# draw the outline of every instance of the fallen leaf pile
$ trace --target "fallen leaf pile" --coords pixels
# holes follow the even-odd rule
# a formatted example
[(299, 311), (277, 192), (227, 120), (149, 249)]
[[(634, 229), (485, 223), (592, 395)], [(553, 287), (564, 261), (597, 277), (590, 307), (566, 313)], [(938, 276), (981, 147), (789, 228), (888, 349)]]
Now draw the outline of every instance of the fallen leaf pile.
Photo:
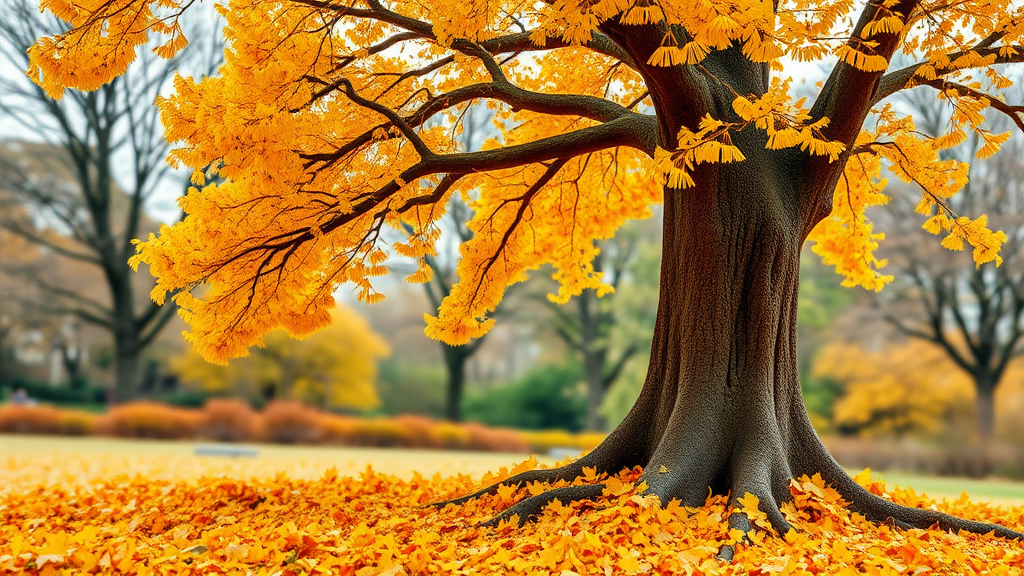
[[(514, 469), (475, 479), (467, 475), (426, 478), (413, 473), (405, 479), (368, 470), (350, 477), (331, 469), (317, 477), (266, 469), (256, 474), (259, 460), (233, 463), (215, 476), (198, 476), (175, 468), (182, 460), (164, 457), (165, 469), (155, 460), (145, 465), (145, 474), (119, 475), (118, 458), (89, 458), (92, 467), (73, 475), (59, 473), (77, 465), (65, 455), (36, 456), (3, 460), (9, 482), (0, 489), (0, 573), (271, 574), (411, 575), (416, 574), (803, 574), (1024, 574), (1024, 544), (983, 535), (946, 533), (936, 530), (900, 530), (870, 523), (846, 510), (838, 494), (814, 477), (792, 482), (793, 503), (783, 506), (788, 519), (801, 530), (780, 538), (756, 530), (745, 543), (739, 531), (727, 529), (725, 498), (713, 497), (701, 508), (658, 505), (656, 498), (639, 496), (638, 469), (605, 480), (590, 473), (578, 483), (606, 482), (604, 497), (595, 502), (550, 505), (539, 522), (520, 528), (509, 522), (492, 529), (476, 526), (515, 502), (550, 487), (538, 484), (506, 489), (468, 504), (437, 509), (426, 504), (462, 495), (484, 484), (537, 465), (533, 458)], [(1021, 530), (1024, 526), (1024, 508), (972, 502), (965, 496), (955, 501), (935, 502), (910, 490), (890, 488), (862, 473), (857, 479), (874, 492), (906, 505), (928, 507)], [(735, 559), (729, 564), (715, 558), (720, 546), (738, 542)], [(760, 525), (756, 499), (749, 495), (740, 503)], [(32, 463), (33, 470), (12, 467)]]

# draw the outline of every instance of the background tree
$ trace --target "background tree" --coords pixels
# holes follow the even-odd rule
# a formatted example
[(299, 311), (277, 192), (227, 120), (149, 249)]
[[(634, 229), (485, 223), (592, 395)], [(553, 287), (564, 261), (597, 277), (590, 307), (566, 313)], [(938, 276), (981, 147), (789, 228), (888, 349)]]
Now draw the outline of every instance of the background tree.
[[(506, 287), (545, 263), (554, 264), (561, 302), (601, 283), (593, 268), (594, 244), (663, 198), (663, 249), (658, 312), (647, 379), (635, 407), (599, 448), (567, 466), (518, 474), (503, 483), (577, 478), (586, 466), (602, 474), (640, 465), (649, 494), (699, 507), (711, 492), (731, 495), (731, 526), (747, 531), (755, 523), (786, 533), (790, 526), (778, 508), (794, 476), (818, 473), (855, 509), (871, 520), (1024, 537), (1013, 530), (921, 509), (901, 507), (865, 491), (830, 457), (813, 430), (801, 399), (796, 356), (796, 314), (800, 250), (806, 239), (853, 284), (879, 289), (886, 281), (873, 254), (877, 238), (863, 209), (885, 201), (882, 166), (925, 189), (919, 207), (948, 244), (970, 242), (977, 263), (994, 261), (1005, 236), (989, 229), (984, 218), (953, 217), (942, 203), (965, 183), (966, 166), (938, 158), (957, 138), (929, 138), (914, 131), (910, 118), (880, 104), (894, 94), (933, 78), (955, 83), (983, 69), (995, 94), (1007, 82), (992, 65), (1024, 61), (1024, 10), (1009, 0), (825, 2), (571, 2), (523, 4), (470, 0), (410, 4), (372, 0), (355, 4), (300, 0), (272, 5), (242, 0), (225, 11), (230, 56), (215, 79), (176, 82), (177, 94), (162, 105), (167, 139), (183, 142), (173, 159), (197, 170), (215, 163), (227, 182), (184, 199), (185, 220), (143, 243), (135, 263), (148, 263), (158, 278), (157, 299), (171, 292), (192, 327), (192, 339), (204, 357), (235, 357), (277, 326), (302, 336), (328, 324), (336, 284), (351, 281), (365, 301), (381, 300), (372, 283), (389, 256), (378, 241), (382, 227), (415, 226), (402, 251), (415, 257), (431, 252), (433, 223), (451, 194), (479, 189), (455, 284), (426, 333), (458, 345), (486, 332)], [(43, 38), (33, 49), (31, 75), (55, 96), (66, 84), (95, 89), (122, 70), (97, 61), (122, 64), (133, 56), (125, 47), (156, 32), (171, 52), (184, 44), (162, 15), (180, 11), (182, 4), (132, 0), (82, 10), (66, 3), (49, 5), (76, 28), (61, 38)], [(480, 152), (462, 152), (445, 126), (427, 122), (440, 115), (455, 123), (467, 104), (478, 99), (501, 101), (502, 141)], [(783, 56), (812, 61), (834, 55), (838, 58), (810, 107), (789, 97), (789, 81), (772, 74), (784, 68)], [(528, 519), (550, 502), (600, 497), (605, 485), (588, 483), (533, 495), (497, 517)], [(953, 131), (975, 131), (995, 148), (1003, 138), (983, 131), (978, 108), (1001, 105), (992, 95), (956, 92)], [(886, 73), (893, 54), (901, 48), (916, 64)], [(646, 99), (654, 114), (634, 111)], [(861, 130), (873, 108), (878, 121)]]
[[(142, 354), (174, 315), (174, 306), (161, 307), (144, 299), (150, 283), (133, 273), (125, 263), (134, 252), (133, 240), (156, 226), (146, 223), (148, 204), (170, 174), (164, 160), (169, 146), (161, 136), (158, 110), (151, 104), (178, 68), (211, 71), (219, 56), (218, 47), (198, 48), (185, 57), (164, 60), (142, 47), (140, 60), (123, 74), (94, 92), (72, 91), (63, 101), (54, 100), (41, 88), (19, 74), (5, 74), (0, 84), (0, 108), (8, 137), (20, 133), (37, 143), (27, 144), (28, 154), (0, 153), (0, 175), (6, 199), (30, 211), (31, 219), (19, 218), (10, 205), (2, 207), (0, 226), (58, 256), (98, 269), (108, 292), (97, 299), (72, 284), (55, 284), (39, 273), (22, 274), (22, 278), (33, 286), (38, 297), (31, 305), (57, 315), (70, 315), (109, 332), (114, 342), (115, 398), (122, 402), (137, 395), (142, 373)], [(0, 66), (12, 71), (29, 67), (27, 50), (41, 35), (61, 33), (67, 25), (38, 11), (37, 3), (30, 0), (3, 0), (2, 9), (7, 16), (0, 23)]]
[(639, 222), (625, 226), (614, 238), (596, 243), (600, 251), (593, 259), (594, 272), (603, 274), (602, 280), (615, 293), (601, 296), (599, 291), (607, 288), (584, 290), (565, 304), (559, 304), (547, 297), (547, 290), (540, 290), (539, 299), (547, 305), (549, 315), (545, 319), (570, 350), (579, 357), (587, 387), (587, 413), (586, 428), (590, 430), (606, 430), (602, 407), (606, 393), (617, 383), (631, 359), (648, 352), (650, 345), (650, 332), (654, 323), (652, 302), (657, 300), (657, 263), (649, 256), (661, 257), (651, 251), (650, 241), (644, 236), (657, 231), (647, 229)]
[(807, 409), (820, 434), (819, 424), (833, 421), (833, 407), (842, 392), (842, 385), (827, 373), (820, 374), (813, 369), (815, 360), (826, 344), (834, 336), (833, 332), (847, 327), (836, 327), (836, 321), (843, 310), (850, 308), (856, 293), (837, 285), (834, 272), (822, 264), (808, 249), (801, 256), (800, 281), (800, 292), (798, 302), (797, 336), (800, 343), (798, 351), (798, 361), (802, 392)]
[[(880, 225), (889, 235), (885, 253), (900, 279), (896, 290), (890, 291), (880, 300), (884, 317), (903, 334), (930, 342), (942, 350), (972, 380), (975, 393), (977, 434), (984, 440), (991, 438), (995, 425), (993, 397), (1012, 360), (1024, 351), (1024, 254), (1024, 185), (1019, 177), (1024, 170), (1024, 142), (1018, 134), (1002, 145), (1005, 151), (988, 161), (971, 165), (968, 182), (959, 194), (943, 202), (945, 209), (954, 214), (987, 214), (992, 226), (1002, 230), (1008, 236), (1001, 251), (1001, 266), (977, 266), (967, 255), (951, 254), (926, 239), (927, 233), (912, 217), (914, 206), (903, 196), (897, 197), (894, 208), (880, 220)], [(908, 93), (905, 102), (920, 120), (918, 128), (933, 136), (944, 136), (951, 106), (941, 106), (922, 91)], [(986, 138), (965, 135), (966, 143), (959, 148), (944, 152), (944, 156), (965, 162), (974, 156), (986, 157), (994, 151)], [(955, 84), (944, 86), (940, 83), (934, 87), (946, 89), (949, 96), (971, 89)], [(995, 129), (1009, 130), (1013, 125), (1002, 116), (994, 117)], [(942, 244), (957, 249), (960, 245), (955, 239)], [(1024, 129), (1024, 121), (1014, 115), (1014, 122)], [(939, 226), (929, 220), (925, 227)]]
[[(428, 273), (429, 278), (421, 283), (433, 311), (438, 309), (458, 280), (456, 271), (461, 246), (472, 238), (473, 233), (465, 224), (471, 219), (472, 211), (458, 196), (452, 196), (446, 208), (443, 227), (438, 230), (439, 235), (447, 231), (447, 238), (440, 238), (435, 245), (435, 254), (423, 254), (418, 274)], [(445, 418), (455, 422), (460, 422), (466, 378), (466, 366), (470, 359), (474, 356), (486, 339), (485, 334), (464, 344), (457, 345), (441, 340), (437, 341), (441, 350), (447, 377), (445, 393)], [(479, 151), (493, 130), (487, 128), (492, 118), (491, 112), (484, 107), (476, 106), (467, 109), (462, 119), (461, 145), (464, 151)], [(415, 228), (408, 223), (403, 227), (407, 233), (414, 234)]]
[[(0, 384), (7, 384), (12, 375), (14, 359), (14, 340), (18, 334), (42, 323), (36, 312), (22, 305), (30, 290), (25, 284), (9, 274), (4, 274), (0, 267), (0, 306)], [(22, 268), (35, 266), (40, 258), (38, 247), (21, 237), (0, 228), (0, 262), (4, 263), (4, 268)]]
[(240, 397), (259, 404), (276, 399), (294, 399), (328, 410), (365, 410), (377, 407), (380, 403), (375, 389), (378, 362), (390, 353), (386, 340), (372, 331), (367, 321), (347, 306), (338, 306), (333, 313), (330, 327), (302, 341), (294, 340), (281, 330), (267, 334), (263, 346), (255, 349), (250, 356), (230, 361), (226, 366), (210, 364), (191, 348), (172, 360), (172, 366), (186, 385), (213, 395), (228, 395)]
[[(76, 286), (76, 295), (83, 300), (102, 298), (102, 278), (95, 267), (63, 257), (57, 252), (7, 228), (0, 226), (0, 291), (4, 296), (0, 311), (4, 328), (0, 333), (0, 353), (5, 357), (0, 363), (0, 385), (15, 379), (20, 387), (30, 383), (46, 386), (65, 385), (81, 391), (88, 383), (86, 355), (89, 344), (101, 331), (84, 329), (79, 319), (67, 314), (44, 298), (40, 286), (56, 288)], [(36, 226), (27, 207), (14, 200), (0, 187), (0, 220), (16, 226), (21, 230), (33, 230), (50, 245), (73, 248), (74, 242), (53, 230)], [(17, 148), (19, 156), (36, 152), (33, 146), (0, 146), (0, 167)]]

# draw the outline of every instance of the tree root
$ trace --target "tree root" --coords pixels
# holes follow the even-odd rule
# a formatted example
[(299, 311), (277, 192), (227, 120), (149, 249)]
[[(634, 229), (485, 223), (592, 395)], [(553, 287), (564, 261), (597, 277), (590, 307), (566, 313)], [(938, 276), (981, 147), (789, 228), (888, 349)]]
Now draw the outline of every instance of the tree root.
[(901, 506), (871, 493), (854, 483), (855, 494), (847, 495), (842, 489), (839, 493), (852, 502), (850, 509), (863, 515), (870, 521), (889, 524), (902, 529), (929, 529), (935, 527), (945, 531), (962, 531), (980, 534), (993, 534), (998, 537), (1016, 540), (1024, 540), (1024, 534), (1000, 525), (965, 519), (932, 510)]
[[(595, 469), (598, 475), (613, 475), (622, 470), (641, 466), (645, 469), (639, 479), (648, 486), (646, 494), (657, 495), (664, 506), (674, 499), (686, 506), (702, 506), (706, 501), (709, 486), (714, 494), (728, 494), (729, 527), (749, 534), (751, 530), (762, 529), (783, 537), (794, 528), (781, 512), (780, 505), (793, 500), (789, 482), (794, 478), (819, 474), (849, 505), (849, 511), (862, 514), (869, 521), (886, 524), (895, 529), (938, 529), (994, 535), (1006, 539), (1024, 540), (1024, 534), (1000, 525), (960, 518), (936, 511), (902, 506), (884, 499), (866, 490), (845, 472), (823, 447), (800, 404), (793, 408), (797, 416), (782, 425), (752, 427), (743, 419), (744, 435), (732, 444), (724, 442), (739, 425), (731, 425), (718, 435), (708, 434), (701, 424), (669, 426), (660, 423), (652, 425), (647, 411), (636, 409), (599, 447), (580, 459), (558, 468), (533, 470), (518, 474), (468, 495), (429, 505), (435, 507), (460, 504), (494, 493), (502, 486), (524, 487), (529, 482), (570, 482), (582, 476), (584, 467)], [(557, 487), (522, 500), (480, 525), (493, 527), (516, 516), (520, 526), (540, 516), (546, 506), (557, 499), (564, 505), (577, 501), (601, 499), (605, 483)], [(756, 522), (748, 516), (741, 501), (748, 493), (757, 497), (757, 509), (768, 522)], [(721, 547), (718, 557), (728, 562), (736, 551), (731, 542)], [(779, 430), (789, 430), (785, 436)]]
[(521, 487), (531, 482), (537, 482), (552, 483), (560, 480), (571, 481), (582, 475), (582, 469), (585, 465), (580, 465), (580, 460), (561, 467), (548, 469), (537, 469), (524, 472), (488, 486), (478, 491), (465, 496), (429, 504), (425, 507), (443, 508), (448, 505), (460, 505), (487, 495), (494, 494), (501, 487), (508, 486)]
[[(847, 476), (847, 482), (838, 482), (836, 488), (850, 504), (849, 509), (865, 516), (870, 521), (901, 529), (927, 529), (936, 527), (948, 531), (960, 530), (980, 534), (992, 534), (998, 537), (1019, 540), (1024, 539), (1024, 534), (1000, 525), (969, 520), (930, 510), (901, 506), (870, 493)], [(606, 487), (604, 483), (560, 487), (526, 498), (479, 525), (492, 528), (516, 516), (520, 527), (538, 518), (550, 503), (557, 500), (564, 504), (585, 500), (598, 500)], [(739, 498), (749, 493), (758, 497), (758, 509), (765, 514), (774, 535), (783, 536), (790, 530), (797, 530), (785, 518), (776, 499), (767, 490), (738, 487), (730, 492), (729, 506), (733, 511), (728, 518), (729, 528), (749, 533), (756, 528), (745, 513), (739, 510)], [(499, 486), (522, 486), (529, 482), (569, 481), (582, 474), (582, 466), (577, 474), (575, 463), (560, 468), (529, 471), (502, 481), (470, 495), (432, 505), (458, 504), (495, 492)], [(717, 557), (725, 561), (731, 561), (735, 553), (734, 546), (728, 544), (721, 547)], [(663, 503), (670, 500), (662, 496)]]
[(552, 483), (560, 481), (570, 482), (584, 475), (583, 468), (593, 468), (598, 475), (615, 473), (621, 470), (644, 464), (646, 461), (638, 461), (637, 455), (630, 455), (628, 450), (624, 450), (621, 438), (613, 433), (597, 448), (577, 460), (556, 468), (529, 470), (490, 485), (478, 491), (461, 497), (429, 504), (425, 507), (443, 508), (448, 505), (460, 505), (487, 495), (495, 494), (498, 488), (507, 486), (522, 487), (531, 482)]
[[(728, 525), (730, 529), (740, 529), (744, 534), (748, 534), (754, 529), (747, 514), (739, 510), (740, 506), (739, 499), (748, 494), (752, 494), (758, 498), (758, 509), (765, 514), (767, 519), (776, 535), (783, 536), (791, 530), (797, 530), (786, 520), (774, 498), (763, 490), (738, 488), (731, 491), (729, 499), (729, 508), (733, 510), (728, 519)], [(728, 544), (721, 547), (718, 554), (719, 558), (725, 561), (731, 561), (734, 555), (734, 547)], [(744, 540), (749, 541), (745, 536)]]
[(491, 519), (480, 524), (480, 526), (493, 527), (504, 521), (516, 516), (520, 527), (540, 516), (544, 508), (552, 502), (557, 500), (564, 504), (582, 500), (592, 500), (602, 495), (606, 484), (588, 484), (556, 488), (535, 496), (527, 498), (510, 507)]
[[(730, 530), (734, 529), (738, 529), (747, 534), (752, 530), (752, 526), (748, 517), (745, 513), (740, 512), (736, 512), (729, 515), (728, 523)], [(717, 557), (722, 560), (727, 562), (731, 562), (734, 556), (735, 550), (733, 545), (728, 544), (721, 547), (718, 552)]]

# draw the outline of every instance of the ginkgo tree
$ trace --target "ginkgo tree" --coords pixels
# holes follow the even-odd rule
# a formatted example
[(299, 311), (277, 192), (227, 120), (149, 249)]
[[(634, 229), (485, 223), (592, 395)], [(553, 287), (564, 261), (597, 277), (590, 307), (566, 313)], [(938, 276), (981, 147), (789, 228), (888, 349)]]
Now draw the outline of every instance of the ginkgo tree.
[[(554, 265), (560, 301), (602, 284), (592, 265), (596, 240), (611, 236), (625, 220), (645, 216), (651, 204), (663, 201), (664, 248), (657, 319), (648, 376), (635, 407), (599, 448), (565, 467), (525, 472), (502, 482), (554, 481), (641, 465), (646, 493), (697, 507), (712, 493), (731, 495), (730, 525), (746, 532), (753, 524), (784, 533), (791, 528), (778, 506), (790, 498), (790, 479), (818, 473), (865, 517), (903, 527), (942, 527), (1021, 538), (1015, 531), (930, 510), (900, 507), (865, 490), (844, 472), (821, 444), (808, 419), (799, 390), (795, 342), (799, 254), (805, 240), (851, 284), (878, 290), (889, 280), (873, 252), (879, 240), (864, 209), (886, 202), (883, 168), (919, 187), (922, 221), (951, 250), (970, 246), (978, 264), (996, 261), (1003, 234), (989, 229), (984, 215), (953, 214), (945, 201), (965, 184), (967, 165), (938, 156), (973, 131), (986, 141), (979, 155), (991, 155), (1007, 137), (984, 129), (982, 109), (1019, 114), (998, 96), (1010, 83), (997, 65), (1024, 61), (1024, 10), (1014, 0), (777, 0), (553, 0), (549, 1), (439, 0), (231, 0), (218, 6), (225, 19), (226, 60), (216, 76), (199, 81), (179, 76), (174, 96), (159, 101), (167, 139), (178, 143), (170, 162), (192, 167), (197, 186), (215, 171), (224, 182), (189, 193), (181, 202), (184, 220), (141, 243), (132, 264), (147, 263), (157, 278), (156, 301), (171, 293), (191, 327), (189, 339), (214, 362), (242, 354), (278, 326), (300, 337), (328, 324), (335, 287), (347, 282), (368, 303), (383, 298), (373, 287), (390, 252), (421, 258), (431, 254), (447, 199), (457, 193), (471, 200), (473, 238), (462, 247), (458, 282), (425, 329), (432, 336), (457, 344), (487, 332), (504, 289), (544, 263)], [(179, 21), (192, 3), (179, 0), (44, 0), (43, 6), (72, 25), (66, 34), (41, 39), (31, 51), (30, 76), (56, 98), (65, 87), (93, 90), (124, 71), (148, 36), (163, 37), (160, 54), (170, 55), (186, 45)], [(956, 109), (944, 134), (926, 138), (886, 99), (907, 89), (931, 90)], [(455, 135), (462, 111), (477, 101), (493, 106), (502, 135), (481, 151), (459, 152)], [(558, 487), (523, 500), (498, 517), (526, 520), (550, 502), (602, 497), (603, 484)], [(832, 69), (813, 101), (791, 98), (787, 65), (794, 61), (826, 61)], [(381, 231), (408, 223), (414, 230), (407, 240), (385, 247)], [(888, 71), (897, 50), (916, 63)]]

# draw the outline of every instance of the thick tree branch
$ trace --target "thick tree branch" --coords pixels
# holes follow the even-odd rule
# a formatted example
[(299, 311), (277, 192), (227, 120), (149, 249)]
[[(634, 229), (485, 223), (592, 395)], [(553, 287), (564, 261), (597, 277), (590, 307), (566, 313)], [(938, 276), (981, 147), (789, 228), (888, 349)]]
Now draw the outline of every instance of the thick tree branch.
[[(829, 117), (831, 124), (822, 133), (831, 140), (842, 142), (850, 147), (858, 135), (884, 71), (862, 71), (840, 60), (834, 67), (810, 111), (812, 118)], [(876, 44), (873, 48), (860, 41), (867, 26), (878, 18), (897, 14), (905, 24), (921, 0), (901, 0), (890, 8), (885, 8), (883, 0), (870, 0), (863, 10), (847, 44), (848, 48), (873, 56), (880, 56), (889, 61), (900, 43), (900, 33), (876, 33), (869, 39)]]
[[(915, 79), (915, 73), (928, 62), (919, 62), (886, 74), (880, 80), (877, 89), (872, 97), (870, 104), (872, 106), (892, 95), (904, 89), (927, 83), (924, 79)], [(1024, 62), (1024, 46), (1010, 46), (1014, 53), (1006, 56), (999, 54), (1005, 47), (996, 47), (982, 46), (982, 42), (973, 52), (986, 59), (994, 57), (995, 64), (1019, 63)], [(961, 52), (946, 55), (950, 60), (950, 66), (944, 67), (934, 66), (937, 80), (947, 75), (966, 68), (952, 66), (966, 54)]]
[[(311, 164), (321, 162), (329, 165), (374, 142), (374, 133), (393, 125), (399, 127), (394, 121), (400, 121), (410, 130), (423, 124), (433, 116), (450, 107), (477, 99), (492, 99), (499, 100), (513, 107), (546, 114), (579, 116), (606, 123), (626, 116), (635, 116), (642, 122), (650, 122), (653, 130), (653, 118), (633, 112), (618, 104), (602, 98), (583, 95), (541, 93), (525, 90), (507, 81), (500, 81), (468, 85), (429, 99), (407, 117), (400, 117), (393, 111), (386, 116), (390, 121), (374, 126), (332, 152), (299, 154)], [(317, 94), (327, 94), (332, 89), (341, 85), (340, 81), (326, 86)], [(646, 143), (648, 154), (653, 154), (655, 142)], [(646, 136), (651, 139), (653, 133)]]

